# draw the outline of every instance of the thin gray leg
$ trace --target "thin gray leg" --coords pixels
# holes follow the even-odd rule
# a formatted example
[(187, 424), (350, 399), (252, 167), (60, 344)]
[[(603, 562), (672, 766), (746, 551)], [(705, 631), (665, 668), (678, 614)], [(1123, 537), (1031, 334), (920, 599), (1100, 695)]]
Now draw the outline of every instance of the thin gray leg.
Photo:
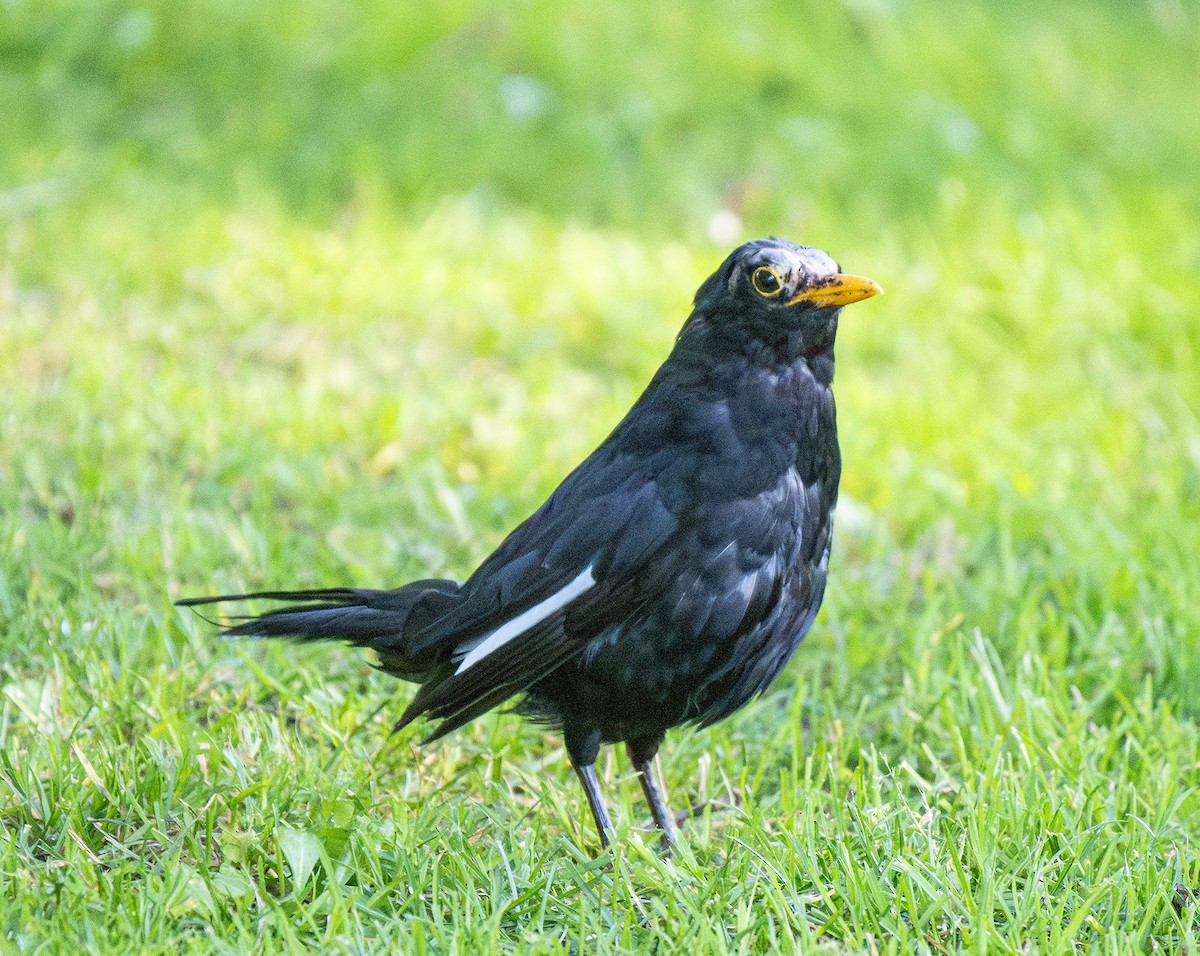
[(592, 814), (594, 818), (603, 849), (608, 847), (614, 834), (614, 830), (600, 788), (594, 765), (588, 764), (583, 766), (574, 766), (575, 770), (585, 791)]
[(670, 849), (678, 846), (673, 820), (662, 794), (662, 790), (655, 767), (654, 758), (661, 740), (645, 741), (627, 741), (627, 748), (631, 759), (638, 773), (643, 792), (650, 807), (654, 821), (663, 832), (663, 838)]
[(568, 755), (584, 789), (600, 838), (602, 847), (606, 848), (610, 845), (614, 832), (594, 768), (600, 748), (601, 732), (599, 727), (565, 724), (564, 729), (564, 741)]

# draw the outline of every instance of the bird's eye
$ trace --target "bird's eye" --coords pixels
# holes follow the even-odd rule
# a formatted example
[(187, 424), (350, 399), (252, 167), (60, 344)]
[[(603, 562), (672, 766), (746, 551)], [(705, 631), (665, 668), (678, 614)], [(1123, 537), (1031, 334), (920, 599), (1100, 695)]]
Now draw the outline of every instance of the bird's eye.
[(760, 295), (766, 298), (775, 298), (782, 292), (782, 283), (780, 277), (772, 268), (763, 266), (755, 269), (751, 276), (751, 280), (754, 290)]

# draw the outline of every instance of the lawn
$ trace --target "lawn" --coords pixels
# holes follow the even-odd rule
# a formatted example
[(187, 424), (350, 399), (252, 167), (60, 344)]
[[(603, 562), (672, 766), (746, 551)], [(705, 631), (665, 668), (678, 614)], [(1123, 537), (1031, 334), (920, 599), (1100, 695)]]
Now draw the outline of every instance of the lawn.
[[(0, 16), (0, 952), (311, 952), (352, 953), (1181, 952), (1200, 946), (1200, 231), (1200, 11), (1190, 0), (984, 4), (921, 0), (682, 5), (303, 2), (11, 0)], [(662, 859), (624, 753), (600, 758), (621, 844), (604, 857), (559, 737), (507, 714), (490, 715), (430, 747), (390, 727), (411, 693), (352, 650), (221, 640), (207, 622), (172, 607), (177, 596), (279, 586), (393, 586), (417, 576), (465, 576), (613, 426), (666, 354), (698, 284), (737, 242), (768, 233), (816, 244), (888, 292), (845, 313), (836, 387), (845, 471), (826, 606), (794, 662), (766, 695), (714, 729), (670, 735), (661, 762), (674, 807), (697, 806), (675, 858)]]

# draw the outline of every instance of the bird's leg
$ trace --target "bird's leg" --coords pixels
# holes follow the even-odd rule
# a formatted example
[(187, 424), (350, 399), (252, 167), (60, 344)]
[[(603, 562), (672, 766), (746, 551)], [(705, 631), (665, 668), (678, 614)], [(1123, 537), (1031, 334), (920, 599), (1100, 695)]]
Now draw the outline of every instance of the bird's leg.
[(656, 824), (663, 832), (663, 837), (668, 849), (675, 848), (677, 843), (673, 821), (663, 796), (654, 761), (662, 737), (627, 741), (627, 748), (630, 758), (638, 773), (641, 785)]
[(584, 788), (598, 831), (602, 848), (606, 849), (610, 845), (613, 832), (613, 827), (599, 785), (593, 763), (582, 766), (575, 765), (576, 772)]
[(607, 849), (615, 832), (606, 807), (595, 770), (594, 765), (599, 753), (600, 739), (600, 728), (589, 729), (582, 734), (575, 732), (574, 728), (567, 727), (564, 734), (566, 746), (570, 760), (584, 789), (599, 835), (602, 848)]

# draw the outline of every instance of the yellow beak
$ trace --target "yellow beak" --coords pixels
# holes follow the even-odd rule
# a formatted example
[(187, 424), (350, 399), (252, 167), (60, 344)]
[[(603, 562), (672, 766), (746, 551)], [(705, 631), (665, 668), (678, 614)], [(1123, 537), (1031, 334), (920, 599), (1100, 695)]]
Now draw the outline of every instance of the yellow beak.
[(884, 293), (882, 287), (875, 281), (865, 277), (849, 274), (837, 274), (820, 280), (819, 284), (807, 289), (786, 302), (788, 306), (804, 302), (810, 303), (817, 307), (841, 306)]

